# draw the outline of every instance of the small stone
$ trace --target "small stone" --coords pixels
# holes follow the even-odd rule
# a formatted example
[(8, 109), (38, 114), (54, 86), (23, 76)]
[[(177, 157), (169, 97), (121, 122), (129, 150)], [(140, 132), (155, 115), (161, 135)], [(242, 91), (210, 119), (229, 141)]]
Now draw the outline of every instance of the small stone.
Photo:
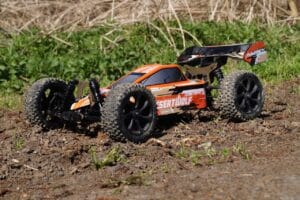
[(190, 191), (194, 193), (198, 192), (199, 189), (197, 185), (196, 184), (192, 184), (190, 190)]
[(5, 174), (0, 174), (0, 180), (3, 180), (7, 178), (7, 175)]
[(76, 174), (74, 173), (78, 172), (78, 168), (77, 167), (73, 167), (71, 171), (70, 170), (70, 174)]
[(300, 122), (292, 122), (291, 125), (295, 127), (300, 127)]
[(86, 168), (90, 166), (92, 164), (89, 162), (85, 162), (87, 163), (83, 163), (78, 166), (81, 168)]
[(60, 171), (56, 174), (59, 176), (64, 176), (65, 175), (63, 171)]
[(19, 169), (23, 166), (22, 165), (19, 160), (15, 159), (12, 159), (12, 163), (10, 165), (11, 168), (14, 169)]
[(18, 163), (14, 163), (9, 166), (13, 169), (20, 169), (22, 166), (22, 164)]
[(34, 150), (28, 147), (26, 148), (25, 148), (21, 151), (24, 153), (30, 154), (35, 152), (34, 151)]
[(20, 161), (16, 159), (12, 159), (12, 162), (17, 163), (21, 162)]

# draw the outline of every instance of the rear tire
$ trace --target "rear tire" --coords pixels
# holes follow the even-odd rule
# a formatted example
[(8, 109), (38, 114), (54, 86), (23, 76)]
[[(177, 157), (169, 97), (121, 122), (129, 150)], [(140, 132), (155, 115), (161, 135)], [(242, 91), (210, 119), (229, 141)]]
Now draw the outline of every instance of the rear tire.
[(102, 125), (104, 130), (112, 139), (123, 142), (127, 140), (132, 142), (137, 143), (145, 142), (152, 134), (156, 126), (157, 116), (157, 111), (155, 99), (151, 92), (143, 86), (138, 84), (125, 84), (119, 85), (112, 89), (109, 93), (104, 102), (102, 113)]
[[(64, 111), (70, 108), (63, 108), (63, 104), (65, 100), (65, 96), (67, 89), (67, 84), (63, 81), (53, 78), (44, 78), (35, 82), (29, 89), (25, 95), (24, 102), (24, 110), (26, 119), (31, 123), (39, 126), (45, 129), (60, 128), (64, 123), (62, 120), (52, 115), (51, 116), (51, 112)], [(73, 97), (67, 100), (71, 103), (76, 99)]]
[(237, 71), (225, 77), (221, 82), (220, 93), (218, 101), (219, 106), (222, 117), (243, 121), (254, 119), (255, 117), (259, 116), (262, 110), (264, 102), (264, 93), (262, 85), (260, 81), (255, 74), (245, 71)]

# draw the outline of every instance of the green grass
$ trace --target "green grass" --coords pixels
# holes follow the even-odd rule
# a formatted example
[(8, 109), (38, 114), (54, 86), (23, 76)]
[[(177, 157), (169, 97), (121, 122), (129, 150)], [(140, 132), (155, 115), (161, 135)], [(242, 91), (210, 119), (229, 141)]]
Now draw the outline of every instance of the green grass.
[(18, 134), (14, 134), (13, 137), (13, 141), (14, 147), (16, 150), (20, 150), (24, 147), (25, 143), (25, 139), (21, 136)]
[(18, 94), (19, 93), (14, 93), (0, 92), (0, 108), (4, 109), (20, 111), (22, 108), (22, 95)]
[[(176, 56), (184, 49), (182, 37), (176, 22), (169, 22), (170, 35), (160, 21), (153, 24), (139, 24), (123, 26), (103, 26), (87, 30), (72, 32), (59, 32), (47, 35), (35, 29), (17, 34), (4, 35), (0, 33), (0, 88), (3, 94), (15, 92), (22, 94), (25, 88), (38, 79), (44, 77), (55, 77), (69, 80), (74, 78), (79, 79), (97, 78), (101, 81), (101, 85), (106, 85), (111, 81), (116, 79), (125, 73), (140, 65), (148, 63), (176, 63)], [(193, 23), (183, 22), (182, 26), (188, 33), (184, 34), (186, 47), (200, 43), (204, 45), (221, 44), (227, 44), (239, 42), (251, 42), (261, 40), (265, 41), (269, 55), (269, 62), (251, 68), (245, 62), (229, 61), (226, 71), (238, 69), (249, 69), (253, 71), (266, 81), (278, 81), (300, 76), (300, 25), (288, 26), (267, 26), (262, 24), (224, 23), (207, 22)], [(191, 37), (190, 34), (194, 35), (198, 41)], [(171, 45), (170, 41), (174, 41), (175, 45)]]
[[(58, 32), (47, 36), (37, 29), (18, 34), (4, 35), (0, 32), (0, 108), (21, 110), (21, 96), (25, 89), (38, 79), (44, 77), (55, 77), (67, 80), (75, 78), (81, 80), (93, 77), (98, 78), (103, 86), (116, 79), (125, 73), (140, 65), (148, 63), (174, 63), (178, 54), (184, 49), (183, 41), (179, 30), (171, 29), (170, 35), (163, 24), (157, 22), (153, 24), (138, 24), (126, 26), (103, 26), (91, 29), (68, 33), (64, 32)], [(238, 69), (250, 70), (256, 73), (265, 81), (276, 82), (293, 78), (300, 75), (300, 25), (288, 26), (267, 26), (262, 24), (224, 23), (205, 22), (192, 24), (185, 21), (183, 28), (190, 33), (185, 35), (185, 45), (190, 46), (199, 43), (205, 45), (234, 43), (239, 42), (251, 42), (261, 40), (265, 41), (269, 56), (268, 61), (252, 68), (246, 63), (234, 60), (230, 60), (224, 68), (226, 73)], [(179, 28), (175, 22), (169, 22), (168, 27), (173, 28)], [(190, 34), (194, 35), (198, 41), (191, 37)], [(175, 46), (170, 43), (173, 39)]]
[(252, 157), (250, 153), (247, 149), (245, 145), (246, 144), (240, 143), (236, 143), (233, 147), (233, 152), (238, 154), (242, 156), (243, 159), (250, 160)]
[(214, 148), (210, 142), (206, 142), (208, 143), (204, 143), (195, 150), (190, 147), (184, 146), (183, 143), (175, 153), (175, 156), (180, 159), (190, 162), (194, 165), (212, 165), (214, 164), (228, 162), (228, 158), (235, 156), (235, 157), (239, 157), (245, 160), (251, 160), (252, 156), (245, 143), (243, 143), (239, 142), (230, 147), (225, 147), (221, 149)]
[(93, 165), (94, 165), (97, 170), (100, 169), (101, 169), (107, 166), (113, 166), (117, 164), (118, 162), (123, 161), (124, 161), (125, 157), (121, 154), (121, 150), (119, 146), (115, 146), (117, 147), (113, 147), (106, 153), (102, 159), (98, 159), (95, 147), (92, 147), (89, 152), (90, 152), (91, 157), (91, 161)]

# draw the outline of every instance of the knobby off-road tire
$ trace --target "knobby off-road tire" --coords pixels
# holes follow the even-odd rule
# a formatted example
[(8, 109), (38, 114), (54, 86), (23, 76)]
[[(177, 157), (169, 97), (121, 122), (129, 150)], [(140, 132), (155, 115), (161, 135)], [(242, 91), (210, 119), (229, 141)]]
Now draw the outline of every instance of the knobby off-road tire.
[[(53, 78), (44, 78), (35, 82), (29, 89), (25, 95), (24, 102), (24, 110), (26, 119), (32, 124), (40, 127), (44, 129), (49, 129), (62, 127), (61, 126), (65, 123), (61, 120), (54, 116), (52, 116), (50, 112), (59, 110), (60, 111), (68, 109), (69, 108), (62, 108), (67, 88), (67, 84), (63, 81)], [(74, 101), (74, 98), (70, 99), (70, 101), (70, 102)]]
[(135, 143), (139, 143), (144, 142), (151, 136), (154, 131), (156, 125), (157, 117), (157, 108), (155, 99), (151, 92), (141, 85), (129, 83), (130, 84), (122, 84), (117, 86), (110, 91), (104, 102), (102, 113), (102, 126), (104, 130), (112, 139), (123, 142), (127, 140)]
[(255, 74), (245, 71), (237, 71), (225, 77), (222, 81), (220, 87), (220, 94), (217, 101), (220, 110), (221, 116), (227, 118), (240, 121), (244, 121), (253, 119), (258, 116), (259, 116), (262, 110), (264, 102), (264, 94), (263, 87), (260, 81)]

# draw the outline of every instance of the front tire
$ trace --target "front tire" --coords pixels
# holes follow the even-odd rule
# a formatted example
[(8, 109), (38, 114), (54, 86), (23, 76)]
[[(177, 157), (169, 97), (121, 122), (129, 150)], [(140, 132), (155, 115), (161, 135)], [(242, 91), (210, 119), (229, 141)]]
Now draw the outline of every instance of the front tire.
[(231, 118), (229, 119), (244, 121), (253, 119), (260, 115), (263, 107), (264, 101), (264, 94), (263, 87), (260, 81), (255, 74), (245, 71), (237, 71), (227, 76), (222, 80), (220, 89), (220, 93), (218, 101), (220, 110), (222, 116), (226, 118)]
[[(58, 112), (65, 111), (63, 110), (69, 109), (63, 107), (65, 103), (65, 96), (67, 89), (67, 84), (63, 81), (53, 78), (44, 78), (35, 82), (29, 89), (25, 95), (24, 102), (24, 111), (26, 119), (31, 123), (35, 125), (39, 126), (45, 129), (59, 128), (63, 125), (63, 121), (57, 117), (54, 116), (53, 113)], [(76, 98), (72, 97), (72, 99), (66, 100), (71, 103)]]
[(155, 128), (157, 119), (157, 111), (155, 99), (151, 92), (143, 86), (138, 84), (125, 84), (119, 85), (112, 89), (109, 93), (104, 102), (102, 113), (102, 123), (104, 131), (114, 140), (125, 142), (124, 141), (128, 140), (132, 142), (137, 143), (145, 142), (152, 134)]

